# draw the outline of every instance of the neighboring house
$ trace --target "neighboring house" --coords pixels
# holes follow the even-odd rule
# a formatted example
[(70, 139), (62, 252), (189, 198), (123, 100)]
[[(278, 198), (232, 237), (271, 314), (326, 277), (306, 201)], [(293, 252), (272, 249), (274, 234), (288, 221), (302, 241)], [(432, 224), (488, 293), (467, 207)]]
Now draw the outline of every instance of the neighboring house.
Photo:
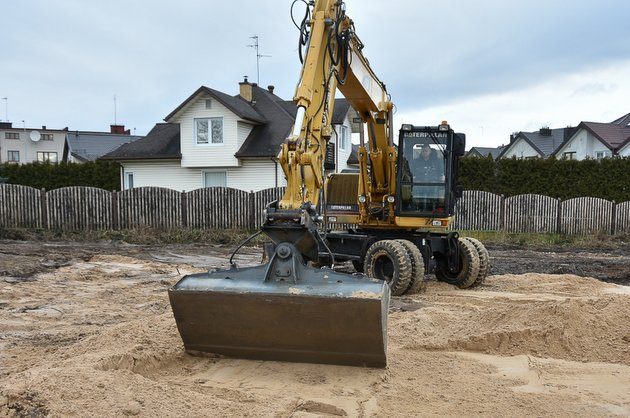
[(586, 122), (581, 122), (577, 127), (574, 133), (558, 148), (554, 154), (558, 158), (582, 160), (587, 158), (598, 159), (615, 156), (630, 156), (630, 150), (628, 147), (628, 141), (630, 138), (630, 113), (610, 123)]
[(8, 162), (21, 164), (35, 162), (52, 162), (54, 163), (67, 160), (67, 150), (66, 141), (67, 127), (61, 130), (55, 129), (49, 129), (45, 126), (36, 129), (32, 128), (21, 128), (13, 127), (11, 122), (2, 122), (0, 125), (0, 163), (4, 163)]
[(506, 146), (500, 146), (495, 148), (489, 147), (473, 147), (467, 152), (466, 156), (469, 157), (488, 158), (486, 157), (490, 156), (494, 159), (492, 160), (497, 160), (500, 155)]
[(67, 139), (69, 154), (68, 160), (71, 162), (82, 162), (93, 161), (125, 144), (143, 138), (140, 136), (130, 135), (130, 130), (125, 130), (124, 125), (110, 125), (110, 132), (71, 131), (67, 132)]
[(497, 159), (510, 158), (524, 159), (533, 158), (547, 158), (553, 154), (561, 145), (566, 140), (572, 135), (575, 129), (570, 127), (554, 129), (544, 127), (539, 130), (534, 132), (519, 132), (510, 136), (510, 143), (504, 147)]
[[(234, 96), (203, 86), (196, 91), (165, 118), (165, 123), (159, 123), (142, 139), (122, 146), (106, 155), (102, 159), (119, 161), (122, 166), (122, 185), (124, 189), (143, 186), (157, 186), (186, 191), (204, 187), (223, 186), (254, 191), (286, 184), (277, 156), (294, 122), (296, 107), (293, 102), (284, 100), (273, 93), (273, 86), (264, 89), (245, 80), (240, 84), (240, 94)], [(352, 125), (350, 121), (350, 107), (345, 100), (336, 100), (332, 120), (335, 134), (331, 140), (335, 145), (335, 172), (346, 168), (351, 149)]]

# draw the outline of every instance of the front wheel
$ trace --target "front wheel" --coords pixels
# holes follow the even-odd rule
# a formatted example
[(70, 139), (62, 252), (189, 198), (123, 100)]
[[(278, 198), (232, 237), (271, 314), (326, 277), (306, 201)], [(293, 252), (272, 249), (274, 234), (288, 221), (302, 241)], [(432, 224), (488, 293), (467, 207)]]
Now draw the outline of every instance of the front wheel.
[(460, 270), (456, 273), (450, 272), (446, 266), (442, 266), (438, 267), (435, 274), (438, 280), (455, 285), (463, 289), (472, 287), (475, 283), (479, 275), (480, 265), (480, 259), (476, 248), (470, 241), (462, 239), (458, 239), (459, 264)]
[(365, 266), (368, 276), (387, 282), (390, 288), (392, 295), (397, 296), (404, 294), (408, 287), (411, 279), (412, 271), (412, 263), (405, 247), (401, 244), (393, 240), (382, 240), (374, 243), (368, 248), (365, 259)]

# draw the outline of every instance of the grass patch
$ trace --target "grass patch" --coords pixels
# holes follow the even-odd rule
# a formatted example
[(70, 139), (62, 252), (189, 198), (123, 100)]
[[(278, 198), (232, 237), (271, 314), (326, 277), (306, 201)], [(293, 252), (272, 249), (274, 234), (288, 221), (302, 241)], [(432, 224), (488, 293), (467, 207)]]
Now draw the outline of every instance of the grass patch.
[[(194, 243), (201, 243), (225, 245), (238, 245), (254, 233), (244, 230), (225, 230), (177, 229), (163, 229), (147, 228), (119, 231), (59, 231), (39, 229), (8, 229), (0, 228), (0, 239), (31, 241), (71, 241), (86, 242), (103, 241), (124, 242), (132, 244), (150, 245), (165, 244)], [(247, 245), (257, 245), (264, 241), (264, 236), (257, 236)]]
[(548, 233), (512, 233), (496, 231), (460, 231), (460, 235), (473, 237), (478, 239), (488, 246), (513, 247), (517, 248), (540, 249), (556, 249), (560, 248), (567, 249), (615, 249), (630, 248), (630, 234), (613, 235), (603, 234), (577, 235), (554, 234)]

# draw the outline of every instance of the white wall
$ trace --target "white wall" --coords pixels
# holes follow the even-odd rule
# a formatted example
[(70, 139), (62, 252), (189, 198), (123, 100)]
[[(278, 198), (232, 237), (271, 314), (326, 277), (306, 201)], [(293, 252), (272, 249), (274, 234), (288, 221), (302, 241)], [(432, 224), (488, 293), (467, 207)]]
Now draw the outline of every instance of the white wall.
[(127, 173), (133, 173), (134, 187), (163, 187), (181, 191), (188, 191), (204, 187), (204, 171), (226, 171), (227, 186), (248, 191), (256, 191), (276, 186), (276, 178), (278, 186), (285, 186), (284, 176), (278, 164), (276, 176), (275, 163), (269, 159), (263, 160), (251, 160), (243, 160), (241, 167), (181, 167), (179, 160), (163, 161), (122, 162), (123, 170), (123, 177), (126, 181)]
[[(64, 148), (66, 141), (66, 132), (62, 131), (52, 131), (40, 129), (31, 129), (27, 128), (26, 130), (12, 128), (14, 129), (4, 129), (0, 130), (0, 162), (6, 162), (8, 159), (8, 151), (19, 151), (20, 164), (37, 161), (37, 152), (56, 152), (58, 161), (62, 161), (63, 157)], [(53, 134), (53, 140), (41, 140), (37, 142), (31, 141), (29, 134), (32, 130), (36, 130), (42, 134)], [(20, 139), (6, 139), (5, 132), (17, 133)]]
[(335, 130), (337, 133), (337, 135), (333, 134), (333, 138), (336, 142), (337, 155), (336, 168), (335, 172), (340, 172), (345, 169), (349, 167), (347, 161), (351, 153), (352, 147), (352, 136), (351, 121), (348, 115), (350, 113), (349, 111), (344, 120), (343, 125), (347, 127), (348, 131), (348, 146), (346, 149), (342, 149), (341, 146), (342, 142), (340, 125), (334, 125)]
[(510, 147), (509, 150), (500, 158), (504, 158), (508, 159), (514, 156), (518, 159), (532, 157), (541, 157), (541, 155), (528, 143), (522, 138), (518, 138)]
[(596, 159), (597, 152), (605, 152), (607, 156), (612, 156), (611, 150), (595, 137), (587, 130), (582, 128), (571, 137), (570, 141), (561, 148), (559, 150), (556, 155), (559, 159), (563, 158), (565, 152), (576, 152), (575, 156), (577, 160), (582, 160), (586, 158)]
[[(214, 98), (207, 94), (201, 93), (167, 122), (180, 123), (181, 150), (182, 156), (181, 167), (239, 167), (239, 161), (234, 155), (239, 148), (239, 138), (244, 139), (243, 135), (248, 134), (247, 127), (243, 125), (239, 127), (239, 117)], [(196, 144), (194, 124), (194, 118), (223, 117), (223, 144)], [(205, 109), (205, 99), (212, 99), (211, 109)]]
[(619, 150), (618, 155), (622, 157), (630, 157), (630, 143), (626, 144), (622, 149)]

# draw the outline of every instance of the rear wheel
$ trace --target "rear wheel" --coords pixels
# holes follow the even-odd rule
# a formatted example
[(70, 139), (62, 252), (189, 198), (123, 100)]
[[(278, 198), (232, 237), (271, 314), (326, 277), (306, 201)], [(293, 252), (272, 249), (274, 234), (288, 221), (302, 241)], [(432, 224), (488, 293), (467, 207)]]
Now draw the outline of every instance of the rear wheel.
[(387, 282), (390, 288), (392, 295), (397, 296), (404, 294), (408, 287), (411, 279), (412, 271), (412, 263), (405, 247), (401, 244), (393, 240), (381, 240), (371, 245), (366, 253), (365, 262), (366, 271), (368, 276)]
[(411, 267), (412, 271), (409, 285), (404, 294), (415, 294), (424, 291), (426, 287), (426, 283), (424, 280), (424, 276), (425, 270), (423, 257), (418, 247), (409, 240), (400, 239), (396, 241), (402, 245), (406, 250), (411, 262)]
[(469, 288), (473, 286), (479, 275), (480, 263), (479, 256), (475, 247), (471, 242), (463, 239), (458, 239), (459, 259), (459, 264), (460, 268), (459, 272), (455, 273), (449, 272), (446, 266), (439, 267), (436, 271), (436, 276), (438, 280), (458, 286), (460, 288)]
[(489, 254), (487, 250), (483, 244), (478, 240), (474, 238), (468, 237), (462, 238), (472, 243), (475, 247), (477, 251), (479, 257), (480, 263), (479, 273), (477, 278), (471, 287), (479, 286), (487, 276), (490, 270), (490, 259)]

